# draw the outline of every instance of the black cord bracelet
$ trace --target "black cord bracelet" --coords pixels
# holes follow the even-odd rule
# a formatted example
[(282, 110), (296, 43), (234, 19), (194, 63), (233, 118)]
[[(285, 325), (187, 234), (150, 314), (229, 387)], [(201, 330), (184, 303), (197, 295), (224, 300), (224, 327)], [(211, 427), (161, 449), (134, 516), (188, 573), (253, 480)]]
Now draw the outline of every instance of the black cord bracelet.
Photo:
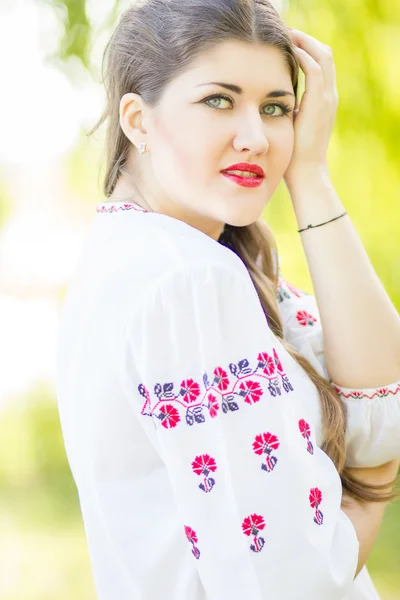
[(344, 212), (344, 213), (339, 216), (332, 219), (326, 222), (318, 224), (319, 225), (308, 225), (306, 228), (298, 230), (298, 233), (300, 233), (309, 229), (312, 228), (320, 227), (321, 226), (339, 219), (347, 214), (347, 211)]

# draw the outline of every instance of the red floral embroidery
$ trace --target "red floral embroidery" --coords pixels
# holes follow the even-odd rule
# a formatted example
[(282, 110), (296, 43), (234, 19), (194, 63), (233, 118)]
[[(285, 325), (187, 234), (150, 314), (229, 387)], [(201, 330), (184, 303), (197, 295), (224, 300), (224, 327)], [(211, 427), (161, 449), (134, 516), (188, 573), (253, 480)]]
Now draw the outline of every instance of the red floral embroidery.
[(242, 529), (244, 534), (248, 536), (253, 536), (253, 540), (254, 544), (251, 544), (250, 547), (252, 551), (257, 553), (261, 551), (265, 544), (265, 541), (263, 537), (258, 538), (258, 533), (265, 528), (265, 521), (263, 517), (254, 513), (243, 520), (242, 525)]
[(282, 365), (280, 360), (274, 347), (273, 352), (274, 360), (277, 370), (280, 374), (282, 374), (284, 373)]
[[(335, 384), (331, 384), (333, 388), (341, 396), (346, 399), (350, 398), (355, 399), (367, 399), (372, 400), (376, 398), (384, 398), (390, 395), (394, 396), (400, 393), (400, 382), (388, 386), (374, 390), (352, 390), (344, 392), (343, 388), (340, 387)], [(371, 391), (372, 393), (368, 395), (367, 391)]]
[(294, 298), (301, 298), (304, 296), (310, 296), (310, 295), (296, 287), (284, 279), (280, 273), (276, 294), (276, 299), (280, 304), (286, 300), (291, 300)]
[(264, 372), (267, 376), (271, 376), (274, 375), (275, 371), (275, 361), (273, 357), (269, 355), (265, 352), (263, 352), (258, 355), (258, 360), (262, 363), (262, 367)]
[(286, 285), (288, 288), (293, 294), (295, 296), (299, 298), (301, 298), (304, 294), (304, 292), (295, 287), (287, 281), (286, 280)]
[(200, 550), (194, 545), (199, 542), (198, 541), (197, 535), (195, 531), (191, 528), (190, 527), (185, 525), (184, 528), (186, 536), (188, 540), (192, 545), (192, 552), (196, 559), (199, 559), (200, 555)]
[(281, 391), (278, 385), (277, 375), (281, 376), (283, 379), (282, 383), (285, 391), (294, 390), (283, 371), (283, 368), (275, 349), (273, 349), (273, 355), (271, 356), (265, 352), (261, 352), (258, 356), (259, 366), (270, 380), (268, 388), (272, 396), (281, 395)]
[(253, 444), (253, 449), (255, 454), (260, 455), (266, 454), (266, 462), (261, 464), (261, 469), (267, 472), (271, 472), (275, 467), (278, 460), (276, 456), (272, 455), (272, 451), (278, 449), (280, 445), (279, 440), (277, 436), (269, 432), (257, 435)]
[(259, 383), (255, 381), (250, 380), (241, 383), (239, 387), (240, 391), (240, 395), (244, 398), (244, 401), (248, 404), (253, 404), (259, 401), (262, 396), (263, 392), (261, 387)]
[(308, 423), (303, 419), (300, 419), (298, 423), (299, 429), (301, 434), (307, 441), (307, 450), (312, 456), (313, 452), (313, 446), (311, 440), (310, 442), (311, 432), (310, 427)]
[(317, 525), (323, 525), (323, 513), (319, 510), (319, 506), (322, 501), (322, 492), (317, 487), (310, 489), (309, 498), (310, 504), (312, 508), (315, 508), (315, 512), (314, 521)]
[(181, 395), (183, 398), (184, 402), (188, 403), (192, 403), (196, 401), (196, 400), (200, 394), (200, 388), (199, 384), (193, 381), (193, 379), (188, 379), (181, 382)]
[(215, 395), (209, 393), (208, 398), (208, 403), (207, 408), (208, 406), (210, 417), (214, 419), (217, 415), (219, 408), (218, 400), (217, 399)]
[(176, 427), (181, 420), (179, 414), (178, 410), (169, 404), (161, 407), (160, 412), (159, 418), (163, 427), (167, 429)]
[(380, 397), (385, 397), (389, 395), (391, 392), (392, 394), (394, 393), (388, 390), (390, 389), (386, 388), (381, 388), (376, 391), (377, 396)]
[(335, 387), (336, 391), (340, 394), (346, 397), (351, 397), (355, 399), (361, 399), (365, 397), (366, 397), (362, 391), (354, 390), (352, 390), (350, 394), (346, 395), (341, 392), (340, 388)]
[(214, 371), (215, 378), (214, 381), (217, 385), (219, 390), (221, 391), (225, 391), (229, 386), (229, 379), (228, 375), (226, 371), (220, 367), (217, 367)]
[(297, 321), (301, 324), (299, 325), (306, 326), (308, 325), (313, 326), (317, 321), (317, 319), (307, 312), (308, 311), (303, 310), (302, 311), (298, 311), (296, 315)]
[(195, 473), (200, 476), (202, 475), (204, 476), (203, 483), (200, 484), (199, 487), (202, 491), (207, 493), (211, 491), (215, 484), (215, 480), (211, 477), (209, 477), (210, 472), (215, 472), (217, 468), (216, 462), (214, 458), (207, 454), (196, 456), (195, 460), (192, 463), (192, 468)]
[(279, 275), (279, 279), (277, 289), (277, 293), (276, 295), (278, 303), (282, 303), (286, 299), (290, 299), (294, 297), (299, 298), (308, 294), (301, 290), (295, 287), (280, 276)]
[(251, 368), (248, 359), (242, 359), (237, 363), (229, 363), (230, 376), (228, 371), (219, 366), (213, 370), (213, 377), (210, 382), (207, 373), (203, 374), (203, 383), (205, 390), (201, 391), (201, 385), (191, 377), (181, 381), (179, 391), (174, 391), (174, 382), (156, 383), (153, 389), (157, 400), (153, 403), (149, 390), (141, 383), (138, 387), (138, 391), (145, 399), (141, 413), (144, 416), (154, 417), (166, 429), (174, 428), (183, 421), (180, 411), (184, 410), (186, 424), (191, 426), (205, 422), (207, 415), (211, 418), (217, 418), (220, 405), (223, 413), (239, 410), (238, 399), (242, 399), (248, 406), (260, 402), (267, 389), (271, 397), (281, 396), (283, 392), (288, 393), (293, 392), (293, 387), (284, 370), (276, 350), (272, 348), (272, 355), (265, 352), (258, 353), (256, 366)]
[(114, 204), (108, 203), (98, 203), (97, 208), (97, 213), (113, 213), (121, 211), (135, 210), (139, 212), (148, 212), (148, 211), (136, 204), (132, 203), (118, 203)]

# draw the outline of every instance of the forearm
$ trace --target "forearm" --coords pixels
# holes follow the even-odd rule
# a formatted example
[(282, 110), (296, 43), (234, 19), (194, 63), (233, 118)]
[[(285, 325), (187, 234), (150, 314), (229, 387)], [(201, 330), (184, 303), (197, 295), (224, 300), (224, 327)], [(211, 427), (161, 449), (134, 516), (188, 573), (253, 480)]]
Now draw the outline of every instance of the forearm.
[[(356, 576), (365, 564), (370, 554), (380, 529), (387, 503), (368, 502), (363, 504), (343, 495), (342, 509), (350, 519), (356, 531), (360, 546)], [(357, 478), (359, 481), (371, 484), (387, 484), (396, 478), (400, 463), (397, 459), (384, 465), (374, 468), (360, 468), (348, 469), (347, 472)], [(386, 491), (392, 490), (390, 485)]]
[[(346, 216), (321, 227), (310, 229), (300, 234), (307, 260), (320, 314), (324, 337), (325, 362), (331, 379), (340, 386), (359, 388), (379, 387), (400, 380), (400, 318), (374, 270), (350, 217)], [(326, 221), (340, 215), (345, 210), (333, 186), (327, 170), (321, 169), (319, 173), (305, 174), (296, 180), (296, 184), (289, 187), (294, 207), (299, 229)]]

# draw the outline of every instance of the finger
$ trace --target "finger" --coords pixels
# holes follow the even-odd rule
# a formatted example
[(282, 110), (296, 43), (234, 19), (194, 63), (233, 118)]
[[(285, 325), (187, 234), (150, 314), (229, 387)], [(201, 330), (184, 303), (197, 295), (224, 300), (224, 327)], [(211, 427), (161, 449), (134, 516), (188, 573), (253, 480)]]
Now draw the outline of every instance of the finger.
[(303, 49), (295, 47), (295, 51), (298, 58), (301, 69), (304, 71), (306, 78), (306, 93), (310, 92), (311, 95), (316, 98), (321, 98), (324, 93), (325, 85), (321, 66)]
[(291, 30), (292, 38), (295, 44), (299, 47), (304, 50), (320, 65), (322, 70), (327, 92), (335, 95), (337, 90), (336, 85), (336, 72), (332, 49), (308, 34), (298, 30)]
[(326, 91), (334, 96), (337, 92), (336, 81), (336, 72), (332, 49), (315, 38), (299, 30), (292, 30), (292, 38), (296, 45), (307, 52), (321, 67), (326, 87)]

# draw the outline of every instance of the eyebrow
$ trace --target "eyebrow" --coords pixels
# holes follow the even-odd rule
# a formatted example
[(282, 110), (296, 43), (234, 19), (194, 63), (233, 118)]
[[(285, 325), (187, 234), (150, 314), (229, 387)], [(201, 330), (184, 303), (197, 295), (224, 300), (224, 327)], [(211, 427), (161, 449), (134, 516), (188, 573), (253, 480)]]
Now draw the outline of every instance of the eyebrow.
[[(232, 91), (238, 94), (242, 94), (244, 89), (234, 84), (225, 83), (221, 82), (207, 82), (209, 83), (200, 84), (198, 87), (206, 85), (211, 85), (211, 84), (220, 86)], [(285, 90), (274, 90), (265, 95), (266, 98), (274, 98), (286, 96), (290, 95), (295, 97), (295, 94), (292, 93)]]

